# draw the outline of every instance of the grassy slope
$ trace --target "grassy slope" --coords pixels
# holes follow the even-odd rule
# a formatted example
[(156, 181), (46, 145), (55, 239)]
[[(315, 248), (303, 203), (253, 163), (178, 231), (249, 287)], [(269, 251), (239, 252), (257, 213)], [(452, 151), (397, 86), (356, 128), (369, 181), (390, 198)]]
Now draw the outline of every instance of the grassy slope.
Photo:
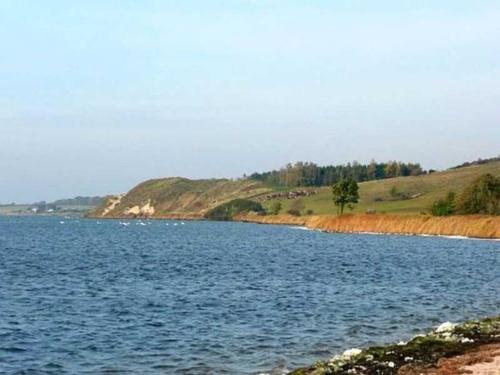
[[(122, 216), (126, 209), (137, 205), (143, 207), (149, 200), (155, 209), (155, 216), (159, 217), (171, 214), (186, 214), (201, 215), (211, 208), (236, 198), (249, 198), (266, 192), (270, 190), (261, 183), (252, 181), (236, 181), (221, 179), (193, 180), (182, 178), (165, 178), (146, 181), (138, 185), (125, 195), (117, 206), (106, 216)], [(103, 209), (102, 205), (94, 215), (99, 216)]]
[[(268, 192), (272, 189), (259, 182), (245, 180), (235, 181), (222, 179), (192, 180), (177, 177), (151, 180), (141, 183), (124, 196), (121, 201), (107, 216), (112, 217), (123, 217), (125, 209), (137, 206), (143, 207), (148, 201), (155, 207), (155, 217), (166, 217), (170, 215), (191, 215), (195, 217), (199, 217), (212, 208), (236, 198), (251, 198)], [(450, 190), (460, 193), (470, 182), (482, 174), (490, 173), (500, 177), (500, 162), (493, 162), (483, 165), (478, 165), (421, 176), (411, 177), (404, 177), (360, 183), (360, 202), (355, 208), (354, 212), (365, 212), (368, 208), (383, 212), (401, 214), (417, 214), (428, 210), (434, 200), (445, 195)], [(331, 200), (331, 187), (318, 188), (319, 194), (303, 199), (306, 209), (312, 209), (315, 214), (334, 214), (336, 209)], [(395, 186), (400, 193), (408, 195), (422, 194), (417, 198), (402, 200), (391, 197), (390, 190)], [(283, 212), (289, 209), (294, 200), (282, 200)], [(104, 206), (100, 206), (93, 215), (98, 216), (103, 212)], [(270, 207), (273, 201), (266, 201), (263, 206)]]
[[(491, 163), (434, 173), (429, 175), (410, 177), (402, 177), (383, 180), (365, 182), (360, 184), (360, 201), (353, 212), (357, 213), (364, 212), (368, 209), (374, 209), (380, 212), (387, 212), (401, 214), (421, 213), (428, 210), (436, 199), (442, 197), (450, 190), (460, 193), (470, 182), (482, 174), (489, 173), (500, 177), (500, 162), (491, 162)], [(312, 209), (315, 214), (335, 214), (336, 208), (331, 201), (331, 187), (318, 188), (318, 195), (308, 197), (303, 199), (307, 209)], [(410, 195), (423, 194), (417, 198), (404, 200), (393, 200), (390, 194), (390, 189), (395, 186), (399, 192)], [(282, 200), (283, 212), (290, 208), (293, 200)], [(264, 206), (270, 207), (273, 201), (267, 201)], [(375, 201), (381, 197), (384, 201)]]

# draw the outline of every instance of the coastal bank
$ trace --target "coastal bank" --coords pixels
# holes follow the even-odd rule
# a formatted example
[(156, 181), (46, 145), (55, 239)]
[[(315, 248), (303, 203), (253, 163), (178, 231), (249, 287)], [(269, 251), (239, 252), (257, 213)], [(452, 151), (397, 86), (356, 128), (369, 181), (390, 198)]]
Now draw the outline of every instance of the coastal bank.
[(500, 216), (477, 215), (436, 217), (427, 215), (402, 215), (380, 214), (348, 214), (340, 216), (326, 215), (299, 216), (285, 215), (267, 215), (241, 214), (234, 217), (236, 221), (266, 224), (274, 224), (303, 226), (310, 229), (336, 233), (375, 233), (388, 234), (411, 235), (455, 236), (488, 239), (500, 239)]

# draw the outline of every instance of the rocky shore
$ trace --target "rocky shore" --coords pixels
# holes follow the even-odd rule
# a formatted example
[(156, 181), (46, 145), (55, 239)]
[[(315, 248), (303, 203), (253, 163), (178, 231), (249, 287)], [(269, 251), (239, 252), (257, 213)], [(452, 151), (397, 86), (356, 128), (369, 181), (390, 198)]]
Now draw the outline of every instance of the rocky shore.
[(370, 347), (365, 349), (351, 349), (326, 361), (321, 361), (310, 367), (293, 370), (290, 375), (343, 375), (347, 374), (374, 375), (455, 375), (463, 374), (494, 375), (500, 374), (500, 316), (476, 321), (470, 321), (462, 324), (444, 323), (425, 335), (418, 335), (409, 341), (391, 345)]

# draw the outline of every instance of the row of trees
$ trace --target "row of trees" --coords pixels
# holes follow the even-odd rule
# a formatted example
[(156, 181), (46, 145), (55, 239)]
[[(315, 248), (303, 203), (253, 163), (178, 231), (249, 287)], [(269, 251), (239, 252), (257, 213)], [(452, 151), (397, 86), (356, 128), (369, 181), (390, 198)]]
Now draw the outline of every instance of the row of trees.
[(284, 167), (279, 170), (275, 170), (261, 173), (254, 173), (246, 178), (264, 182), (274, 186), (291, 187), (312, 187), (333, 185), (343, 179), (351, 178), (358, 182), (404, 176), (420, 175), (426, 173), (418, 163), (405, 163), (398, 161), (391, 161), (384, 163), (379, 163), (373, 160), (368, 164), (361, 164), (355, 161), (344, 165), (339, 165), (319, 166), (314, 163), (308, 162), (298, 162), (294, 164), (289, 163)]
[(432, 214), (438, 216), (444, 216), (454, 214), (481, 214), (500, 215), (500, 178), (494, 176), (490, 174), (485, 174), (477, 179), (470, 185), (458, 196), (453, 192), (448, 192), (446, 197), (436, 200), (431, 209)]

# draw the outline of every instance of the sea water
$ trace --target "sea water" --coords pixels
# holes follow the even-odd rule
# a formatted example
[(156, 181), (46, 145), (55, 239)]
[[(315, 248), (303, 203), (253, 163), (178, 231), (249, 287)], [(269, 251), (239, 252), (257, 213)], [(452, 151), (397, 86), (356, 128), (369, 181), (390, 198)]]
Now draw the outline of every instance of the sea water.
[(334, 234), (295, 230), (289, 227), (223, 222), (199, 222), (103, 220), (39, 217), (2, 217), (0, 221), (0, 373), (13, 374), (238, 374), (279, 373), (329, 357), (346, 349), (407, 339), (444, 321), (459, 321), (498, 314), (500, 310), (500, 242), (461, 239), (376, 235)]

